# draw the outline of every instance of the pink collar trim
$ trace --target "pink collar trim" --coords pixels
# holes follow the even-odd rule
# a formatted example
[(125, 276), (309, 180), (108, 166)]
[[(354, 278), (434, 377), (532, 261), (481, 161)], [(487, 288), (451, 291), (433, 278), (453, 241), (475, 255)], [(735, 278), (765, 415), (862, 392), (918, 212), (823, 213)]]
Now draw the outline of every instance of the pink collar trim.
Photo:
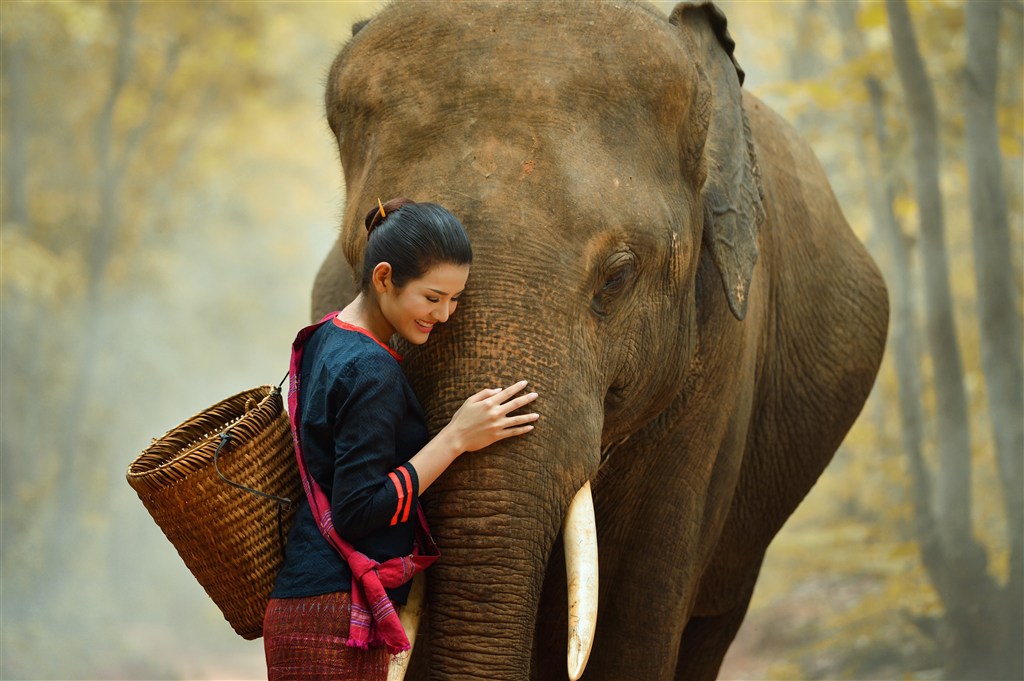
[(333, 324), (339, 328), (363, 334), (370, 338), (394, 357), (396, 361), (401, 362), (403, 358), (390, 347), (382, 342), (366, 329), (355, 325), (350, 324), (341, 320), (336, 315), (333, 319)]

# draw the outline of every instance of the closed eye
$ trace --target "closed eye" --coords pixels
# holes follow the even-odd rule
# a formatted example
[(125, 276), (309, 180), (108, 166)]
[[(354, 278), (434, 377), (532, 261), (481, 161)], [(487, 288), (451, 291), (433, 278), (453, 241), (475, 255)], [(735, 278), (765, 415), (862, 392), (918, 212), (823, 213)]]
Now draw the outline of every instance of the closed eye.
[(628, 250), (612, 254), (605, 262), (603, 268), (605, 275), (594, 294), (591, 304), (592, 311), (600, 318), (606, 317), (610, 312), (614, 302), (633, 280), (636, 272), (636, 257)]
[(618, 291), (627, 280), (632, 272), (631, 267), (623, 267), (609, 276), (602, 287), (602, 293), (608, 294)]

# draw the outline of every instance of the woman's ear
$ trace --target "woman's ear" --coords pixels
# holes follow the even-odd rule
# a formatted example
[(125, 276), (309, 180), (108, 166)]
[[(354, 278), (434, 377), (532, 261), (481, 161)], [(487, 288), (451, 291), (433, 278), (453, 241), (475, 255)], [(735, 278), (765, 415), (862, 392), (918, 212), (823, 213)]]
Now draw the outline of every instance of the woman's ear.
[(392, 278), (392, 266), (387, 262), (379, 262), (374, 269), (371, 278), (372, 285), (377, 295), (381, 295), (394, 289), (394, 285)]

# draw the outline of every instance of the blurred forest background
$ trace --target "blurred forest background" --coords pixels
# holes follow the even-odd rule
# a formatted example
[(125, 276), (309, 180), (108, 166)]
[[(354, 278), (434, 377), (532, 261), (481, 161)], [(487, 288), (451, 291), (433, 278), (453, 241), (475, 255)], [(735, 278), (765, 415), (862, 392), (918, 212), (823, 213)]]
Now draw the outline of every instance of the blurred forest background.
[[(5, 2), (0, 3), (2, 56), (2, 195), (0, 345), (1, 678), (7, 679), (265, 679), (261, 642), (242, 641), (225, 623), (123, 479), (128, 464), (150, 441), (195, 412), (237, 391), (281, 378), (293, 333), (308, 320), (312, 278), (334, 235), (344, 197), (334, 145), (321, 108), (326, 69), (356, 20), (373, 15), (378, 2)], [(886, 274), (894, 309), (888, 353), (872, 398), (829, 469), (770, 549), (750, 612), (722, 672), (723, 679), (910, 679), (1021, 678), (1022, 405), (1021, 347), (1024, 7), (1020, 1), (723, 2), (748, 88), (795, 123), (821, 157), (848, 218)]]

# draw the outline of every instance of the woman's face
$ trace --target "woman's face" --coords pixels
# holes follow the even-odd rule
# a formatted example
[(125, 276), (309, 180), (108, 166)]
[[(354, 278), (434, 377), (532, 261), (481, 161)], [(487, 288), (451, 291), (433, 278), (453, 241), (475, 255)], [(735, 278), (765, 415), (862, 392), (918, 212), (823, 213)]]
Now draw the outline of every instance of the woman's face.
[(465, 288), (470, 269), (468, 265), (459, 265), (445, 263), (436, 265), (419, 278), (408, 282), (401, 290), (392, 285), (379, 297), (382, 314), (394, 330), (410, 343), (418, 345), (426, 342), (435, 324), (445, 322), (456, 309), (459, 296)]

